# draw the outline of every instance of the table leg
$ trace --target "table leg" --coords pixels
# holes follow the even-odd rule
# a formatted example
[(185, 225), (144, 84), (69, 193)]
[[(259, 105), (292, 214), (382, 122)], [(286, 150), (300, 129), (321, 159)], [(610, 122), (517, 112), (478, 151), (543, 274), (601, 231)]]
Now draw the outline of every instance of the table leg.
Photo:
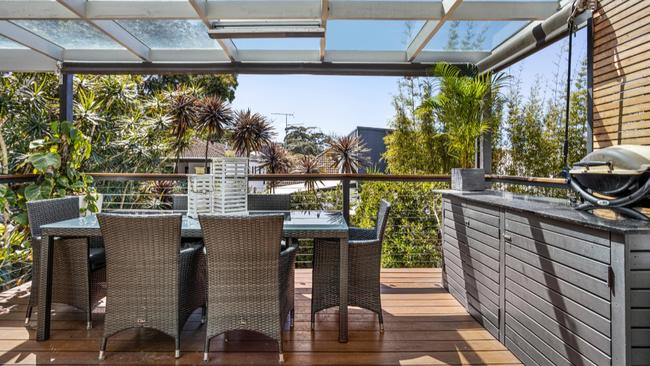
[(44, 234), (41, 241), (41, 250), (39, 282), (39, 289), (37, 327), (37, 341), (44, 341), (48, 339), (50, 334), (50, 317), (51, 309), (52, 287), (53, 243), (53, 238)]
[(348, 340), (348, 238), (341, 238), (339, 246), (340, 251), (339, 266), (340, 271), (339, 278), (339, 288), (340, 292), (339, 297), (340, 301), (339, 308), (339, 343), (346, 343)]

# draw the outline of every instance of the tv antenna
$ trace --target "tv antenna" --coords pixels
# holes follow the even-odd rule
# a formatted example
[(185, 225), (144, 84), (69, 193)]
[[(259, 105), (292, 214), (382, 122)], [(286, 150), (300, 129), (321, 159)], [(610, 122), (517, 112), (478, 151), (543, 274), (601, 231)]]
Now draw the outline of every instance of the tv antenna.
[(275, 115), (284, 116), (285, 118), (285, 134), (287, 133), (288, 127), (288, 117), (294, 117), (294, 114), (292, 113), (282, 113), (278, 112), (276, 113), (272, 113), (270, 114)]

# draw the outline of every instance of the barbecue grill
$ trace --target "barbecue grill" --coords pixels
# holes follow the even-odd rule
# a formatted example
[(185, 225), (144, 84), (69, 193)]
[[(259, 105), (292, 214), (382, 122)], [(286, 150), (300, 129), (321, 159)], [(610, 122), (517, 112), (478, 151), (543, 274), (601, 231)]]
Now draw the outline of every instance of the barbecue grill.
[(601, 208), (610, 209), (624, 216), (650, 221), (650, 217), (644, 212), (643, 208), (650, 207), (650, 146), (632, 145), (618, 145), (594, 151), (586, 156), (579, 162), (574, 165), (569, 174), (569, 185), (582, 197), (583, 203), (576, 207), (581, 210), (591, 210)]

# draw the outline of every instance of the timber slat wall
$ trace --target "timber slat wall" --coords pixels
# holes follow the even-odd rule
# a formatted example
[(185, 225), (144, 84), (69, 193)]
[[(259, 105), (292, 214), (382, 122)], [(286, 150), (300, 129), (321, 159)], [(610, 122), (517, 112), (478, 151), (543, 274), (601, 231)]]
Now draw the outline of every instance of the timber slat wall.
[(600, 0), (594, 16), (593, 63), (593, 114), (593, 129), (594, 149), (621, 144), (639, 144), (650, 145), (650, 0)]

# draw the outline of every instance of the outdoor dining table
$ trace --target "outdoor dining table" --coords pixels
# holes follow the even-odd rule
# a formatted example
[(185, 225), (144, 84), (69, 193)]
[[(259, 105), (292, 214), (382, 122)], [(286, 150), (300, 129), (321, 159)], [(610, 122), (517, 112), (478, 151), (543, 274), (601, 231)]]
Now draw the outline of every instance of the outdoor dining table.
[[(340, 259), (339, 288), (340, 293), (339, 314), (339, 342), (347, 342), (348, 334), (348, 227), (343, 215), (339, 212), (311, 211), (252, 211), (248, 214), (260, 214), (283, 213), (285, 217), (283, 228), (283, 237), (290, 239), (306, 239), (323, 238), (339, 240)], [(102, 236), (96, 215), (90, 215), (83, 217), (71, 219), (42, 226), (42, 239), (40, 273), (40, 294), (38, 304), (37, 341), (46, 341), (50, 336), (51, 312), (52, 280), (53, 248), (56, 238), (85, 238)], [(183, 215), (181, 234), (182, 238), (192, 238), (201, 239), (202, 233), (198, 220)]]

